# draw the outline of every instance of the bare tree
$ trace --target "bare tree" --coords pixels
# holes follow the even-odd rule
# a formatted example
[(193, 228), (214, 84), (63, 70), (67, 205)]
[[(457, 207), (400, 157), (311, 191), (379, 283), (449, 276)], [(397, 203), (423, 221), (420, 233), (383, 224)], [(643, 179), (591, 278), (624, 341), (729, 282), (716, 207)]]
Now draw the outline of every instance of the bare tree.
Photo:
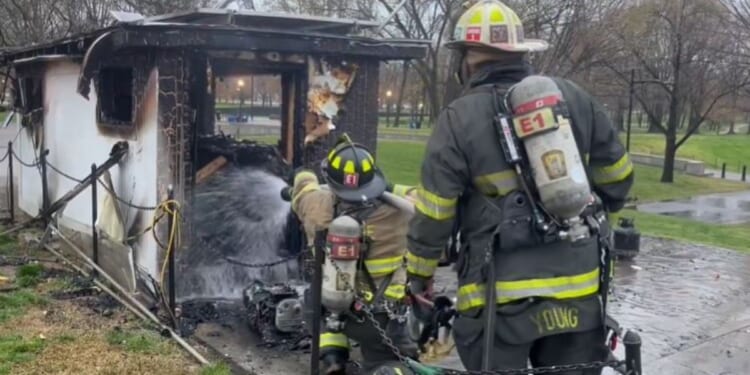
[[(636, 99), (641, 102), (647, 115), (666, 137), (665, 159), (661, 182), (672, 182), (676, 152), (698, 129), (700, 125), (712, 111), (719, 100), (748, 85), (750, 78), (745, 69), (737, 70), (739, 61), (734, 56), (735, 48), (731, 34), (717, 31), (722, 30), (727, 14), (714, 0), (650, 0), (629, 8), (613, 23), (612, 34), (620, 48), (607, 62), (608, 67), (623, 81), (629, 81), (631, 68), (639, 70), (643, 75), (639, 83), (651, 86), (649, 93), (655, 93), (658, 99), (666, 102), (667, 122), (663, 125), (654, 107), (649, 105), (650, 98), (636, 91)], [(688, 105), (694, 113), (684, 134), (679, 139), (677, 133), (684, 110)]]

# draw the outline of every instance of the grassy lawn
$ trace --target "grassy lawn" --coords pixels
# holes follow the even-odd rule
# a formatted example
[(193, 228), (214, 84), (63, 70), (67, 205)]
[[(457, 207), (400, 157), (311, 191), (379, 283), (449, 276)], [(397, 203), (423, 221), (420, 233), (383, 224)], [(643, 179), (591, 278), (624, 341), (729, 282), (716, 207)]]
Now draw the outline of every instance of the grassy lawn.
[[(0, 267), (0, 275), (8, 278), (11, 283), (3, 283), (0, 292), (0, 375), (25, 375), (49, 373), (84, 374), (104, 373), (119, 374), (172, 374), (227, 375), (231, 373), (229, 367), (222, 363), (207, 367), (201, 367), (174, 342), (163, 337), (156, 330), (132, 315), (122, 307), (106, 300), (101, 295), (73, 298), (57, 298), (55, 293), (74, 291), (81, 287), (82, 279), (75, 279), (75, 275), (58, 268), (51, 269), (37, 264), (31, 263), (16, 267), (6, 266)], [(0, 254), (13, 257), (23, 255), (33, 258), (51, 258), (48, 253), (36, 250), (21, 251), (14, 239), (0, 237)], [(107, 306), (111, 314), (105, 315), (91, 306)]]
[[(742, 165), (750, 165), (750, 135), (707, 135), (699, 134), (691, 137), (678, 151), (678, 157), (702, 161), (715, 168), (720, 168), (722, 163), (727, 163), (729, 171), (739, 171)], [(665, 142), (663, 134), (631, 134), (631, 151), (641, 153), (663, 155)]]
[[(622, 214), (629, 217), (635, 217), (638, 229), (644, 234), (747, 251), (750, 247), (750, 231), (747, 226), (703, 224), (684, 219), (643, 213), (625, 209)], [(737, 191), (747, 189), (747, 185), (736, 182), (691, 176), (677, 173), (673, 184), (660, 184), (661, 169), (646, 166), (636, 165), (636, 180), (630, 196), (641, 202), (686, 198), (697, 195)], [(425, 148), (424, 143), (414, 142), (380, 141), (378, 145), (378, 163), (391, 182), (412, 185), (418, 184), (419, 171)]]

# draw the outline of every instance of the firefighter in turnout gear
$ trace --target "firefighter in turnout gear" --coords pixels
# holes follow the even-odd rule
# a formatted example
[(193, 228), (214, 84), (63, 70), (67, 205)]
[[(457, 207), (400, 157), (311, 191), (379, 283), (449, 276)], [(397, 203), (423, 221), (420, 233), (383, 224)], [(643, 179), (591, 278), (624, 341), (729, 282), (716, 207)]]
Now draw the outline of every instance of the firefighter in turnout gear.
[[(407, 263), (410, 293), (420, 294), (428, 290), (446, 242), (455, 234), (454, 223), (460, 232), (461, 244), (455, 268), (458, 274), (457, 317), (453, 324), (456, 350), (468, 370), (526, 368), (528, 360), (534, 367), (606, 360), (604, 314), (611, 263), (605, 259), (610, 235), (606, 212), (621, 210), (634, 179), (632, 164), (602, 106), (576, 84), (563, 79), (534, 76), (525, 60), (527, 52), (544, 50), (547, 46), (543, 41), (525, 39), (520, 18), (501, 1), (480, 1), (460, 16), (450, 45), (462, 60), (456, 75), (465, 90), (441, 113), (426, 148), (414, 218), (409, 222)], [(545, 204), (582, 187), (588, 189), (583, 212), (577, 208), (566, 224), (550, 215)], [(514, 161), (512, 150), (503, 143), (501, 124), (509, 135), (514, 130), (517, 146), (524, 145), (527, 162), (543, 161), (534, 168)], [(551, 183), (569, 178), (578, 185), (544, 196)], [(557, 150), (540, 153), (558, 141), (566, 143)], [(599, 374), (600, 370), (577, 371), (564, 374)], [(536, 154), (540, 159), (528, 161)]]
[[(403, 302), (405, 298), (406, 275), (404, 258), (406, 251), (406, 233), (408, 226), (408, 215), (396, 208), (381, 201), (380, 197), (387, 190), (405, 197), (414, 189), (400, 185), (390, 186), (376, 165), (373, 157), (363, 146), (353, 143), (345, 136), (346, 140), (338, 143), (323, 161), (321, 170), (328, 189), (321, 186), (316, 175), (312, 171), (302, 170), (295, 175), (292, 191), (292, 208), (302, 222), (309, 243), (313, 243), (316, 231), (328, 230), (327, 260), (323, 267), (323, 301), (324, 311), (320, 338), (321, 358), (326, 374), (343, 374), (349, 358), (350, 339), (359, 343), (365, 371), (385, 371), (379, 367), (389, 363), (398, 363), (398, 359), (386, 345), (358, 306), (361, 301), (370, 306), (376, 319), (403, 353), (415, 357), (418, 351), (416, 344), (409, 338), (405, 325), (406, 306)], [(353, 222), (362, 240), (358, 258), (349, 263), (338, 257), (335, 241), (341, 241), (350, 231)], [(357, 300), (347, 296), (340, 279), (349, 278), (336, 273), (344, 271), (353, 265), (355, 276), (350, 285), (356, 289)], [(409, 374), (408, 369), (387, 365), (399, 373)], [(333, 282), (333, 290), (327, 289), (327, 282)]]

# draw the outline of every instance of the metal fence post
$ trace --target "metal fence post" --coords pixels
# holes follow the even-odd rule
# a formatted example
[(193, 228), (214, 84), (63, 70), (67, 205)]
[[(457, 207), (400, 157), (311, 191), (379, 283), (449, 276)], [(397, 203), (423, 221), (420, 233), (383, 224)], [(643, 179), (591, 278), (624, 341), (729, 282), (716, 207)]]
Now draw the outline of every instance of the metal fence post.
[(722, 179), (725, 179), (726, 175), (726, 163), (722, 163), (721, 176)]
[(742, 166), (741, 179), (742, 182), (746, 182), (746, 177), (747, 167), (748, 166), (744, 165)]
[[(95, 163), (91, 165), (91, 183), (92, 205), (92, 259), (95, 264), (99, 265), (99, 247), (98, 232), (96, 226), (96, 222), (98, 214), (97, 182), (98, 182), (96, 173), (97, 167)], [(96, 276), (96, 269), (91, 272)]]
[[(168, 263), (168, 290), (169, 308), (173, 316), (175, 316), (176, 309), (175, 292), (175, 270), (174, 259), (175, 247), (173, 241), (168, 241), (167, 249), (168, 255), (167, 261)], [(172, 238), (172, 233), (174, 222), (174, 214), (168, 215), (168, 232), (169, 230), (168, 238)], [(171, 184), (168, 188), (168, 201), (171, 202), (174, 197), (174, 190)], [(174, 321), (175, 327), (177, 329), (177, 321)]]
[(8, 187), (9, 201), (10, 221), (12, 224), (15, 220), (14, 215), (15, 204), (14, 187), (13, 159), (13, 143), (8, 141), (8, 176), (9, 182)]
[[(46, 149), (41, 152), (40, 160), (42, 183), (42, 212), (47, 213), (50, 205), (49, 198), (46, 160), (49, 150)], [(43, 219), (45, 226), (49, 223), (50, 218), (45, 216)]]

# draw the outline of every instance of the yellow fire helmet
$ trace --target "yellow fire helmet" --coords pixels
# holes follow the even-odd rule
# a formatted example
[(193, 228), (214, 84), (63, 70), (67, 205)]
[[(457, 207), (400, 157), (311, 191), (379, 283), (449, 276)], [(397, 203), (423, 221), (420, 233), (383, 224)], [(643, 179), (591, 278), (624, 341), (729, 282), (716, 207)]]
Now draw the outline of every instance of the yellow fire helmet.
[(525, 39), (523, 25), (517, 14), (505, 4), (496, 0), (481, 0), (462, 14), (457, 23), (451, 41), (444, 46), (454, 49), (475, 48), (521, 53), (546, 50), (549, 44), (543, 40)]

